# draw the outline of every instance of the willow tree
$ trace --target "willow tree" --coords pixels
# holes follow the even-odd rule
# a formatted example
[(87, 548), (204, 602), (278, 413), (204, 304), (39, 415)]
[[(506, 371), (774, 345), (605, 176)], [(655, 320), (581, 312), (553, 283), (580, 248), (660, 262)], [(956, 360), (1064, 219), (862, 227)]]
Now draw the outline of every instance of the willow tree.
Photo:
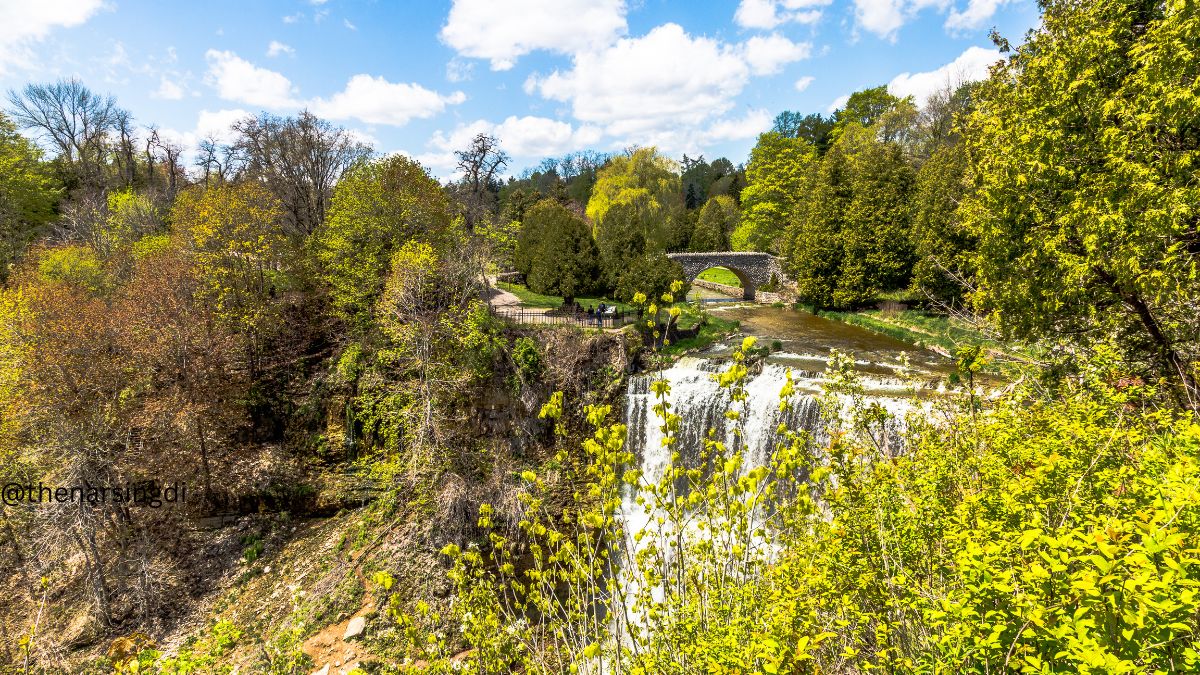
[[(637, 223), (638, 237), (646, 241), (650, 247), (666, 250), (680, 250), (686, 247), (689, 234), (686, 229), (687, 222), (683, 215), (684, 206), (681, 180), (678, 166), (674, 161), (662, 156), (653, 148), (641, 148), (627, 155), (615, 157), (599, 172), (585, 213), (593, 222), (595, 240), (601, 248), (605, 248), (605, 239), (622, 228), (606, 227), (606, 219), (613, 208), (623, 206), (634, 211), (620, 216), (627, 223)], [(630, 258), (622, 258), (618, 261), (606, 260), (605, 265), (607, 274), (619, 270), (611, 265), (623, 265), (643, 251), (630, 251)]]
[(1079, 346), (1108, 340), (1121, 349), (1135, 372), (1167, 380), (1192, 407), (1200, 407), (1196, 385), (1200, 335), (1200, 227), (1196, 212), (1200, 191), (1195, 162), (1200, 153), (1200, 91), (1200, 15), (1195, 4), (1184, 0), (1100, 0), (1088, 3), (1053, 0), (1044, 3), (1043, 25), (994, 72), (969, 120), (968, 144), (978, 189), (964, 204), (964, 220), (979, 236), (977, 304), (992, 313), (1010, 336), (1067, 340)]

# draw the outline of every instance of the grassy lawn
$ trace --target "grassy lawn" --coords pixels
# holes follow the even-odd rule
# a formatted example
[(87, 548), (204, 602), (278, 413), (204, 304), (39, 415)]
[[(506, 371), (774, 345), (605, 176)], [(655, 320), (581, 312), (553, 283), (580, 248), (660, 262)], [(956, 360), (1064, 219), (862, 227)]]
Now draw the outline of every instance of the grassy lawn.
[(722, 267), (714, 267), (706, 270), (699, 274), (697, 278), (705, 281), (737, 287), (742, 287), (742, 283), (732, 271)]
[[(558, 308), (562, 306), (563, 300), (562, 296), (551, 296), (539, 294), (529, 290), (526, 286), (497, 281), (496, 287), (517, 296), (525, 307), (552, 308)], [(576, 297), (575, 301), (585, 309), (594, 308), (602, 302), (609, 306), (615, 305), (618, 309), (627, 310), (632, 309), (628, 304), (608, 298), (587, 296), (589, 297)]]
[(693, 349), (702, 349), (718, 341), (739, 327), (739, 321), (720, 318), (716, 317), (693, 305), (678, 304), (682, 311), (677, 324), (681, 328), (691, 328), (701, 321), (705, 322), (697, 336), (681, 340), (664, 348), (663, 353), (670, 355), (679, 355)]

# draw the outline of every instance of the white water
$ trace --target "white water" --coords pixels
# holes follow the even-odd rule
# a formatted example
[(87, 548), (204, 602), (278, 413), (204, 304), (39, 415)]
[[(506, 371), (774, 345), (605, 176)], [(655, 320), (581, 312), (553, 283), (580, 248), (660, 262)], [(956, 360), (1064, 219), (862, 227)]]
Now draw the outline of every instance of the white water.
[[(626, 411), (628, 449), (640, 464), (643, 485), (656, 485), (670, 467), (672, 449), (663, 445), (662, 423), (653, 410), (658, 401), (649, 386), (660, 377), (671, 385), (667, 399), (673, 413), (682, 417), (674, 449), (679, 452), (683, 464), (696, 467), (709, 429), (731, 449), (737, 448), (732, 431), (727, 425), (725, 413), (729, 408), (729, 392), (720, 388), (714, 377), (730, 364), (725, 360), (685, 357), (663, 372), (632, 377), (628, 385)], [(822, 374), (792, 369), (795, 392), (786, 411), (780, 411), (780, 394), (786, 383), (787, 366), (766, 362), (759, 373), (749, 376), (745, 386), (747, 397), (742, 442), (743, 472), (767, 464), (777, 444), (782, 440), (779, 430), (781, 423), (792, 431), (807, 431), (817, 448), (829, 441), (818, 397), (825, 383)], [(627, 487), (622, 496), (621, 513), (626, 535), (626, 562), (631, 561), (652, 539), (666, 544), (673, 535), (656, 519), (660, 514), (644, 504), (653, 501), (636, 489)], [(896, 420), (888, 432), (894, 442), (898, 439), (898, 431), (905, 413), (912, 408), (912, 402), (900, 397), (902, 389), (896, 380), (864, 378), (862, 382), (873, 395), (868, 402), (878, 402), (893, 414)], [(622, 575), (621, 586), (628, 601), (637, 593), (636, 574)], [(658, 591), (652, 593), (656, 601), (662, 599)], [(635, 535), (641, 532), (641, 544), (637, 543)], [(638, 503), (639, 495), (645, 499), (643, 504)]]

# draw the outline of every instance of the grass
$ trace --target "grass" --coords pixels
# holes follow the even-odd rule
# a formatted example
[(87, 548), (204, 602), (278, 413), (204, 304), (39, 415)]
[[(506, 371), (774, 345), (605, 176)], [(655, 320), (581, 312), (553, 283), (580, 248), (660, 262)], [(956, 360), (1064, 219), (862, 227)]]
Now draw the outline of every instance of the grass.
[(720, 284), (742, 288), (742, 283), (735, 273), (723, 267), (714, 267), (704, 271), (697, 276), (698, 279)]
[(693, 327), (698, 323), (705, 322), (697, 336), (680, 340), (671, 344), (662, 350), (664, 354), (673, 355), (679, 355), (691, 350), (705, 348), (719, 341), (731, 332), (736, 330), (740, 325), (738, 321), (715, 317), (694, 305), (678, 304), (682, 311), (678, 321), (678, 327), (684, 329)]
[[(511, 293), (520, 299), (522, 305), (527, 307), (548, 308), (554, 309), (562, 306), (564, 299), (560, 296), (553, 296), (540, 294), (532, 291), (523, 285), (502, 282), (498, 282), (494, 285), (500, 289)], [(589, 296), (575, 297), (576, 302), (586, 309), (596, 307), (602, 302), (609, 306), (615, 306), (622, 310), (631, 310), (631, 306), (626, 303), (608, 298)]]

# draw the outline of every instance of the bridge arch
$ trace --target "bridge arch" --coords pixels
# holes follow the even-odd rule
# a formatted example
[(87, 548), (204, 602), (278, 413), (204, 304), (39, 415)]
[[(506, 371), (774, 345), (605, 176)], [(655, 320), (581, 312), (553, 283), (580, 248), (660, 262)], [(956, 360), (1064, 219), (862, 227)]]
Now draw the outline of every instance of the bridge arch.
[(680, 264), (686, 281), (693, 282), (699, 274), (708, 269), (716, 267), (722, 267), (734, 273), (742, 283), (744, 300), (754, 300), (758, 288), (774, 280), (782, 282), (785, 278), (778, 258), (769, 254), (754, 252), (731, 252), (669, 253), (668, 258)]

